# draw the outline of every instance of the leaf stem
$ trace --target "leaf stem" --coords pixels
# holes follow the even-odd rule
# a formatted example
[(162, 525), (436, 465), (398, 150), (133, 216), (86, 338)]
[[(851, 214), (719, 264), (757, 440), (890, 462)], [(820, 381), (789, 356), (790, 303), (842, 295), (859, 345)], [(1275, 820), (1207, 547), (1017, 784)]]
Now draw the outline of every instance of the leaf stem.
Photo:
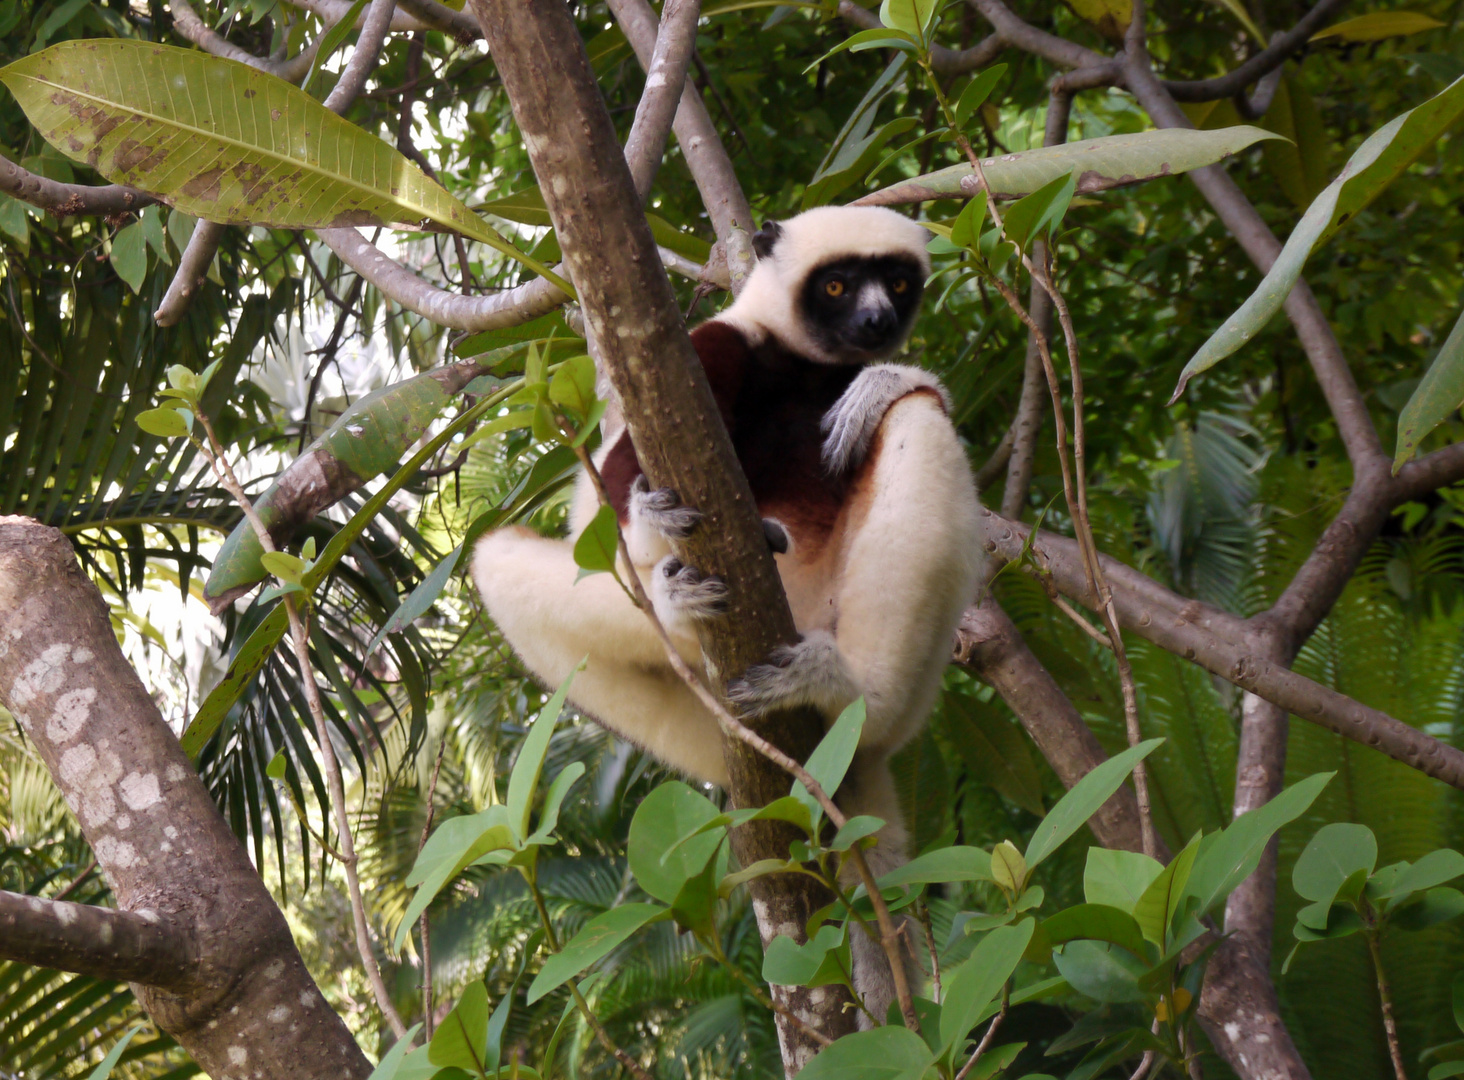
[(1380, 944), (1381, 928), (1370, 918), (1371, 924), (1365, 933), (1369, 952), (1375, 971), (1380, 1003), (1380, 1009), (1389, 1052), (1396, 1080), (1407, 1080), (1398, 1033), (1391, 990), (1384, 968)]

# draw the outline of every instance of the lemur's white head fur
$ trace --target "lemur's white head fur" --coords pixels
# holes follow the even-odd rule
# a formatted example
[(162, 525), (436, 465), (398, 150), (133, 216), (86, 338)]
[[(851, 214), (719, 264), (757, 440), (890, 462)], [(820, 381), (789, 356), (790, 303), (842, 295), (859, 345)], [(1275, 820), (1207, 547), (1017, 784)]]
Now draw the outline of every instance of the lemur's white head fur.
[[(919, 224), (890, 209), (879, 207), (816, 207), (774, 226), (765, 226), (764, 236), (772, 230), (771, 249), (762, 254), (737, 301), (717, 317), (737, 327), (754, 345), (772, 337), (796, 353), (824, 363), (848, 362), (849, 357), (835, 354), (812, 333), (802, 305), (803, 289), (810, 276), (829, 264), (847, 259), (896, 257), (912, 263), (919, 271), (918, 288), (930, 271), (926, 246), (930, 234)], [(866, 356), (865, 360), (885, 359), (902, 344), (904, 335), (881, 355)]]

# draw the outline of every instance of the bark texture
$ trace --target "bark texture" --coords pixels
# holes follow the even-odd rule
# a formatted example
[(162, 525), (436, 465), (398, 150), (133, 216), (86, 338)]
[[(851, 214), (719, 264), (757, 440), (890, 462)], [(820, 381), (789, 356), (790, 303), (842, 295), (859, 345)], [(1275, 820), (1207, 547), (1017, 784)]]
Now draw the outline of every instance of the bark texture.
[[(680, 547), (678, 557), (729, 583), (729, 615), (705, 624), (702, 647), (719, 684), (765, 658), (775, 645), (796, 641), (796, 629), (746, 481), (681, 318), (589, 62), (568, 8), (553, 4), (524, 6), (505, 0), (472, 0), (511, 104), (585, 314), (642, 465), (652, 485), (670, 487), (704, 515), (703, 524)], [(826, 898), (809, 879), (779, 875), (760, 879), (753, 886), (754, 905), (764, 943), (782, 933), (802, 940), (806, 919)], [(739, 741), (724, 739), (732, 799), (737, 806), (759, 806), (789, 792), (789, 776)], [(772, 715), (757, 725), (758, 732), (798, 760), (805, 760), (823, 733), (822, 719), (811, 709)], [(788, 1008), (830, 1037), (853, 1026), (838, 996), (826, 989), (774, 988)], [(734, 847), (744, 866), (763, 858), (786, 858), (790, 833), (781, 828), (748, 828), (734, 834)], [(793, 1074), (816, 1053), (817, 1043), (778, 1017), (786, 1067)]]
[[(301, 1077), (365, 1077), (371, 1068), (341, 1019), (325, 1002), (294, 946), (286, 922), (114, 637), (105, 603), (63, 535), (28, 518), (0, 517), (0, 696), (38, 751), (82, 828), (122, 913), (87, 914), (66, 925), (76, 905), (55, 904), (47, 911), (17, 912), (11, 900), (0, 905), (0, 955), (14, 955), (23, 947), (30, 962), (53, 962), (83, 973), (133, 977), (136, 996), (160, 1027), (172, 1035), (215, 1080), (294, 1080)], [(32, 937), (49, 917), (55, 925), (45, 961)], [(121, 930), (132, 953), (109, 957)], [(96, 929), (94, 949), (78, 935)], [(131, 967), (142, 955), (154, 963)]]

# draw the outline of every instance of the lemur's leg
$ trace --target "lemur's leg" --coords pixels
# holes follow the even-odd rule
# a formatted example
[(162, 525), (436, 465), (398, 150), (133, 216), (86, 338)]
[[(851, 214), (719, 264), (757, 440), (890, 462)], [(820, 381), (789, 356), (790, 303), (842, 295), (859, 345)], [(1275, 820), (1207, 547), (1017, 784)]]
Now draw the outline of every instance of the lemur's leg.
[(898, 400), (919, 390), (927, 390), (938, 394), (948, 413), (950, 408), (949, 394), (934, 375), (922, 369), (908, 365), (878, 364), (864, 368), (821, 421), (821, 428), (825, 435), (822, 451), (823, 464), (830, 474), (839, 475), (861, 464), (878, 429), (890, 407)]
[[(717, 722), (668, 666), (663, 644), (648, 621), (607, 573), (579, 579), (570, 541), (546, 539), (525, 528), (508, 528), (484, 536), (474, 551), (473, 574), (491, 617), (531, 671), (550, 686), (559, 684), (585, 656), (589, 664), (576, 677), (569, 696), (575, 705), (672, 766), (706, 781), (725, 783)], [(693, 653), (687, 661), (698, 664), (700, 653)]]
[(861, 693), (866, 699), (867, 717), (860, 746), (893, 751), (915, 733), (934, 700), (959, 615), (973, 598), (981, 559), (975, 490), (962, 447), (937, 398), (928, 392), (907, 395), (889, 407), (869, 449), (869, 459), (854, 480), (846, 520), (858, 523), (847, 537), (840, 579), (835, 595), (836, 619), (833, 631), (809, 631), (799, 644), (776, 651), (768, 664), (755, 666), (728, 688), (731, 699), (750, 711), (766, 711), (779, 706), (808, 703), (817, 706), (831, 719)]

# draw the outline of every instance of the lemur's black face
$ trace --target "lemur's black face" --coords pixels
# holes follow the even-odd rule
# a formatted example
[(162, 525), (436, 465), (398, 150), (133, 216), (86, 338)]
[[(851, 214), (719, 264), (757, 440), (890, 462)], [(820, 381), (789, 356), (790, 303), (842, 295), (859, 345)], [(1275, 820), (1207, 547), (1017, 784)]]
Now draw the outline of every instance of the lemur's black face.
[(903, 256), (859, 257), (843, 258), (816, 268), (805, 281), (800, 298), (800, 309), (810, 333), (828, 353), (847, 363), (864, 363), (893, 351), (905, 339), (920, 303), (923, 287), (921, 268), (915, 260)]

